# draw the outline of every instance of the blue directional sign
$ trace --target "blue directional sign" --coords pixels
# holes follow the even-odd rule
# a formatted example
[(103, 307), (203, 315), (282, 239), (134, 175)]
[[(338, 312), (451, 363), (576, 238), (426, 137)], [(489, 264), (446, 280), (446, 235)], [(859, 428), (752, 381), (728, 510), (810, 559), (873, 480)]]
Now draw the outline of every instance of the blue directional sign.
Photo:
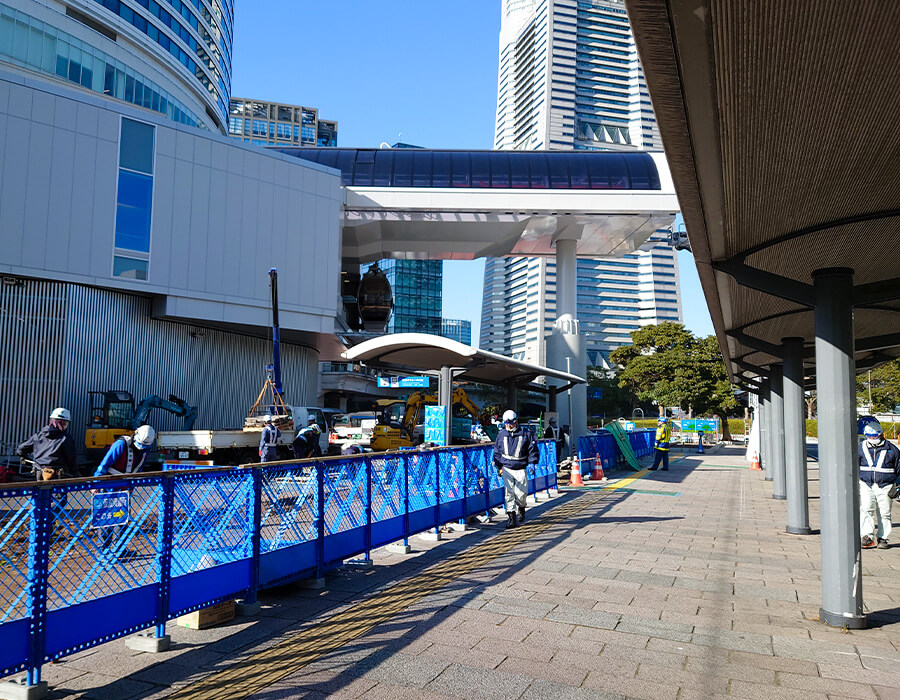
[(446, 406), (426, 406), (425, 412), (424, 433), (424, 438), (426, 442), (431, 442), (438, 446), (445, 446), (447, 442), (445, 431), (445, 426)]
[(93, 494), (92, 499), (91, 528), (102, 528), (127, 524), (130, 518), (130, 495), (128, 491), (122, 492), (116, 492)]
[(425, 376), (406, 376), (402, 377), (397, 376), (377, 377), (377, 386), (381, 388), (429, 388), (429, 377)]

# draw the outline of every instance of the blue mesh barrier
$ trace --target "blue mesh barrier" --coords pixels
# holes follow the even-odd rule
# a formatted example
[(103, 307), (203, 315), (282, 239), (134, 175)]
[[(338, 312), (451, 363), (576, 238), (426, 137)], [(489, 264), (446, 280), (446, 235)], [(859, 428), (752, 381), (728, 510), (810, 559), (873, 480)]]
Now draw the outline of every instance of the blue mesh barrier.
[[(503, 503), (502, 481), (494, 468), (491, 444), (305, 461), (248, 468), (214, 468), (121, 477), (15, 485), (0, 491), (0, 677), (26, 670), (31, 684), (40, 681), (41, 664), (142, 629), (155, 628), (157, 636), (164, 634), (168, 619), (236, 596), (254, 601), (257, 590), (306, 576), (320, 576), (326, 568), (382, 545), (462, 517), (482, 513)], [(529, 468), (529, 494), (556, 486), (556, 455), (553, 441), (539, 441), (540, 464)]]
[[(601, 429), (594, 434), (579, 437), (578, 460), (584, 464), (586, 460), (592, 462), (599, 456), (605, 471), (617, 468), (624, 458), (619, 447), (611, 433)], [(636, 430), (628, 433), (629, 442), (637, 458), (641, 458), (652, 454), (655, 437), (655, 430)]]

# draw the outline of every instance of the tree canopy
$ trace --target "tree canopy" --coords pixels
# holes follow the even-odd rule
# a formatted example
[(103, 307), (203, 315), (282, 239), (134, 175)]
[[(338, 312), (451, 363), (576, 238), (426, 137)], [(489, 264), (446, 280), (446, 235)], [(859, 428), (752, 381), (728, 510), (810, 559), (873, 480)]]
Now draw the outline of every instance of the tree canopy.
[(856, 376), (857, 400), (859, 405), (869, 405), (869, 387), (871, 383), (871, 403), (870, 412), (874, 413), (887, 412), (893, 412), (894, 407), (900, 403), (900, 361), (894, 360), (871, 371), (871, 382), (868, 371)]
[(631, 333), (632, 344), (618, 348), (610, 354), (611, 360), (623, 367), (618, 376), (620, 385), (630, 387), (641, 401), (651, 401), (663, 406), (678, 406), (685, 410), (691, 408), (696, 415), (713, 414), (722, 417), (723, 427), (727, 432), (727, 411), (737, 406), (732, 385), (729, 381), (715, 336), (698, 338), (680, 324), (668, 322), (653, 326), (645, 326)]

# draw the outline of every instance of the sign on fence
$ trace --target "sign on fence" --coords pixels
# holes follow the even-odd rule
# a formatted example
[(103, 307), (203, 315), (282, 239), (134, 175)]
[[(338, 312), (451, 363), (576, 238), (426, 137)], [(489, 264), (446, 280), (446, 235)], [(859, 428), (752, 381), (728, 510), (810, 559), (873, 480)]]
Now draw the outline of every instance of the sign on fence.
[(445, 424), (446, 406), (426, 406), (425, 412), (424, 433), (424, 438), (426, 442), (431, 442), (438, 446), (445, 446), (447, 443), (445, 432)]
[(100, 528), (123, 525), (129, 522), (130, 514), (130, 492), (124, 492), (116, 492), (93, 494), (92, 499), (91, 528)]
[(429, 388), (429, 376), (393, 376), (389, 377), (377, 377), (377, 386), (381, 388)]

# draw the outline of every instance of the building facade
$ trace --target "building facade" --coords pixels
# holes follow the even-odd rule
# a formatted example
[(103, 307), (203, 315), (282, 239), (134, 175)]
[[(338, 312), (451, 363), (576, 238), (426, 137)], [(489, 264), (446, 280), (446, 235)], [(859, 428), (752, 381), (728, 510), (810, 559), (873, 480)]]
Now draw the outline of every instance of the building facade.
[(442, 321), (442, 330), (441, 335), (447, 338), (470, 346), (472, 339), (471, 334), (471, 321), (459, 319), (448, 319), (444, 318)]
[[(500, 38), (498, 100), (494, 148), (520, 150), (661, 150), (661, 144), (649, 96), (622, 0), (503, 0)], [(638, 251), (616, 258), (578, 258), (577, 306), (581, 332), (585, 335), (588, 365), (606, 366), (610, 350), (630, 342), (629, 333), (643, 325), (682, 320), (677, 257), (667, 243), (666, 233), (660, 230)], [(556, 319), (555, 259), (507, 257), (486, 260), (480, 347), (546, 365), (546, 342)]]
[(228, 134), (233, 137), (258, 146), (305, 147), (337, 147), (337, 122), (320, 119), (316, 109), (294, 105), (290, 105), (243, 98), (232, 98), (229, 107)]
[(233, 0), (195, 0), (191, 3), (119, 0), (88, 0), (45, 3), (34, 0), (3, 0), (0, 4), (0, 62), (40, 75), (47, 81), (60, 82), (161, 115), (177, 122), (225, 134), (231, 85), (231, 59), (233, 28)]
[[(265, 367), (271, 360), (271, 306), (267, 270), (278, 267), (284, 385), (289, 403), (308, 406), (316, 401), (320, 350), (333, 342), (341, 262), (341, 176), (319, 165), (238, 143), (215, 132), (187, 126), (170, 117), (15, 64), (0, 64), (0, 310), (0, 336), (9, 342), (0, 356), (0, 452), (7, 453), (45, 423), (56, 405), (72, 410), (72, 433), (80, 444), (88, 421), (90, 390), (125, 390), (140, 399), (149, 394), (175, 394), (200, 410), (195, 428), (239, 428), (265, 379)], [(151, 421), (156, 428), (177, 428), (170, 416), (153, 414)]]

